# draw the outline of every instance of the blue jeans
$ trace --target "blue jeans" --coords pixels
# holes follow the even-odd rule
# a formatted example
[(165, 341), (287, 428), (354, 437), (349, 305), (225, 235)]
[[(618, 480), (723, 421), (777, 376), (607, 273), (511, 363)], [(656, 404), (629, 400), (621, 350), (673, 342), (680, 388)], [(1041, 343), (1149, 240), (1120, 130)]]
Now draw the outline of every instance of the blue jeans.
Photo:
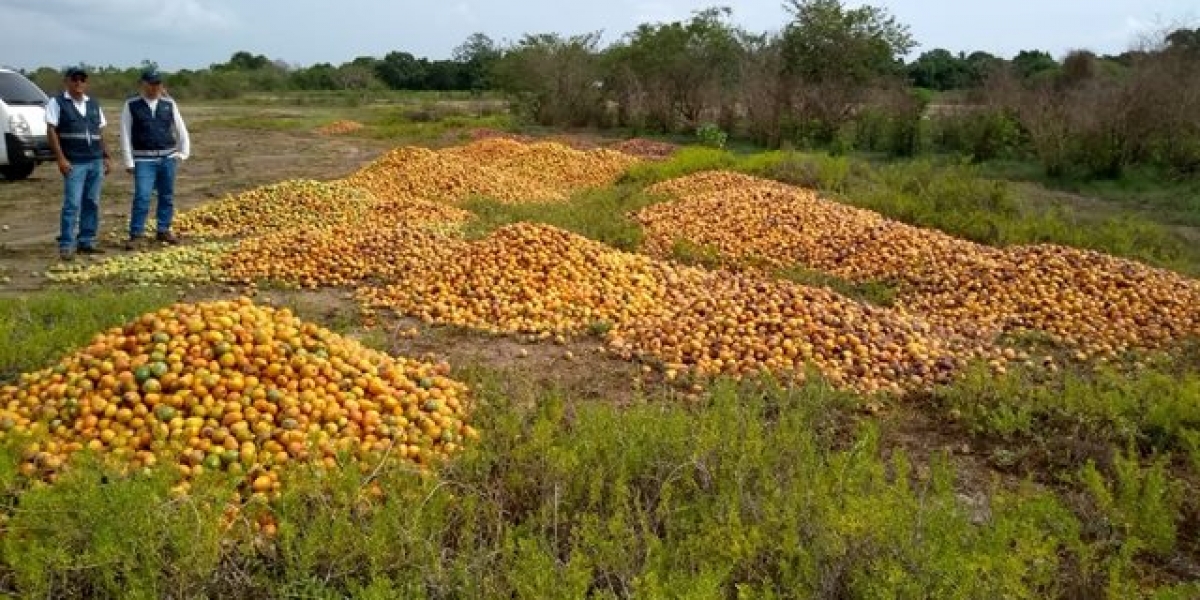
[(104, 176), (102, 159), (83, 161), (72, 161), (70, 173), (64, 176), (64, 193), (60, 221), (59, 249), (63, 251), (72, 251), (78, 247), (94, 247), (99, 227), (99, 204), (102, 184)]
[(156, 212), (155, 216), (157, 233), (165, 233), (169, 231), (172, 223), (174, 210), (173, 202), (176, 159), (167, 157), (148, 159), (135, 159), (134, 176), (135, 187), (130, 220), (130, 238), (143, 236), (149, 212), (151, 191), (157, 192)]

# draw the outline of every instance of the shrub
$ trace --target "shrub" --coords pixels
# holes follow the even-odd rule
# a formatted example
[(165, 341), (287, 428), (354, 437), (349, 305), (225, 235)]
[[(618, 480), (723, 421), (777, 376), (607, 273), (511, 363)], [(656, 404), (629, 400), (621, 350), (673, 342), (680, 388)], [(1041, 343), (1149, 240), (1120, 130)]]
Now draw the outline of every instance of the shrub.
[(711, 148), (722, 149), (725, 147), (728, 137), (727, 133), (714, 123), (707, 123), (700, 126), (696, 132), (696, 138), (701, 145)]

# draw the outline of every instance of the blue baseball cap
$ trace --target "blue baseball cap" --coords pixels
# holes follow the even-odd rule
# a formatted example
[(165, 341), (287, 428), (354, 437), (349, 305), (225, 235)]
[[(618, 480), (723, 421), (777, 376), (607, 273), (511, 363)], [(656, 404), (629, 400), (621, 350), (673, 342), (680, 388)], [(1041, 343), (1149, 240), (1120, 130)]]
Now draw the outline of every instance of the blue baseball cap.
[(72, 78), (79, 77), (86, 79), (88, 75), (84, 68), (77, 66), (73, 66), (66, 69), (64, 77), (68, 79)]
[(150, 68), (141, 72), (140, 81), (147, 83), (154, 84), (161, 83), (162, 79), (161, 75), (157, 69)]

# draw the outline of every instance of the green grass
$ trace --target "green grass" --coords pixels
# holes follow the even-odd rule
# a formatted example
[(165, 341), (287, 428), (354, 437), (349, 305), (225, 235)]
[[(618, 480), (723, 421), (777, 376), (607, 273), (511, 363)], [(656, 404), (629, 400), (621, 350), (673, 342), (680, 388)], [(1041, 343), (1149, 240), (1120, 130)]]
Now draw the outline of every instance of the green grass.
[(697, 146), (687, 146), (676, 151), (667, 161), (648, 161), (637, 164), (630, 168), (624, 176), (623, 181), (647, 186), (658, 182), (684, 176), (692, 173), (709, 170), (733, 168), (737, 163), (737, 157), (729, 151)]
[(1041, 243), (1054, 243), (1104, 252), (1191, 274), (1200, 274), (1200, 246), (1186, 240), (1163, 223), (1127, 210), (1109, 218), (1071, 211), (1063, 207), (1047, 207), (1019, 198), (1005, 181), (986, 177), (978, 167), (923, 159), (873, 164), (859, 158), (795, 152), (769, 152), (739, 156), (727, 151), (690, 147), (667, 161), (639, 165), (628, 172), (627, 180), (647, 184), (704, 170), (730, 169), (822, 191), (842, 202), (867, 209), (916, 226), (932, 228), (981, 243), (998, 246)]
[(462, 205), (478, 217), (466, 225), (467, 236), (475, 238), (483, 237), (498, 228), (515, 222), (539, 222), (562, 228), (626, 251), (635, 251), (641, 243), (643, 234), (639, 225), (626, 216), (631, 213), (660, 200), (644, 193), (635, 185), (622, 185), (609, 188), (587, 190), (577, 193), (567, 202), (528, 204), (503, 203), (483, 198), (471, 199)]
[(120, 325), (142, 314), (169, 304), (173, 301), (172, 294), (163, 290), (144, 290), (129, 292), (120, 292), (92, 288), (61, 290), (41, 292), (17, 298), (0, 298), (0, 381), (12, 380), (17, 374), (45, 367), (70, 350), (85, 343), (95, 335), (110, 327)]
[(889, 307), (893, 305), (898, 291), (896, 287), (881, 281), (853, 282), (819, 271), (795, 266), (775, 272), (776, 277), (809, 286), (828, 288), (846, 297), (878, 306)]
[(379, 89), (374, 90), (293, 90), (264, 93), (247, 93), (236, 99), (237, 103), (252, 105), (278, 105), (282, 103), (304, 106), (323, 106), (356, 103), (371, 105), (406, 104), (421, 102), (448, 101), (503, 101), (502, 95), (490, 92), (479, 94), (468, 91), (401, 90)]
[[(217, 478), (197, 486), (197, 494), (179, 501), (166, 494), (173, 477), (163, 469), (127, 478), (96, 464), (82, 464), (54, 486), (33, 486), (13, 473), (14, 454), (0, 462), (0, 486), (8, 495), (4, 541), (0, 548), (0, 590), (25, 597), (112, 596), (339, 597), (370, 592), (375, 597), (571, 598), (576, 597), (796, 598), (837, 597), (1039, 598), (1136, 591), (1140, 550), (1169, 553), (1176, 543), (1175, 498), (1160, 466), (1129, 462), (1114, 476), (1093, 468), (1080, 471), (1090, 506), (1114, 524), (1113, 534), (1095, 539), (1067, 502), (1037, 487), (989, 488), (983, 507), (962, 503), (954, 470), (943, 457), (918, 466), (902, 451), (885, 449), (881, 430), (866, 424), (837, 437), (827, 419), (855, 399), (819, 385), (798, 388), (721, 386), (691, 407), (654, 398), (625, 409), (602, 403), (577, 403), (552, 390), (524, 397), (506, 373), (473, 368), (468, 377), (480, 399), (477, 418), (484, 440), (434, 478), (422, 478), (401, 465), (318, 476), (300, 469), (288, 477), (285, 496), (270, 506), (279, 522), (279, 537), (266, 544), (235, 543), (262, 505), (248, 505), (230, 535), (214, 526), (233, 485)], [(378, 500), (361, 495), (369, 476), (385, 491)]]
[(366, 106), (327, 104), (312, 106), (305, 104), (275, 104), (276, 108), (259, 110), (256, 114), (242, 114), (251, 111), (246, 104), (238, 104), (238, 109), (231, 109), (235, 116), (196, 119), (190, 126), (197, 131), (216, 129), (234, 129), (247, 131), (310, 132), (339, 120), (353, 120), (362, 123), (365, 127), (345, 135), (378, 139), (397, 140), (401, 143), (426, 143), (438, 141), (450, 132), (474, 128), (512, 129), (515, 123), (510, 115), (485, 103), (466, 100), (443, 100), (411, 98), (406, 100), (399, 99), (394, 103), (373, 104)]
[(958, 383), (935, 393), (935, 400), (954, 413), (976, 434), (1017, 442), (1056, 443), (1057, 432), (1069, 432), (1076, 442), (1123, 447), (1131, 444), (1149, 452), (1187, 454), (1195, 451), (1192, 442), (1200, 432), (1200, 366), (1194, 362), (1194, 349), (1177, 358), (1159, 359), (1160, 363), (1129, 374), (1112, 368), (1095, 371), (1068, 370), (1060, 376), (1048, 378), (1043, 370), (1021, 368), (1006, 376), (998, 377), (983, 369), (970, 372)]
[(1107, 201), (1113, 204), (1115, 209), (1133, 210), (1159, 222), (1200, 228), (1200, 179), (1185, 179), (1173, 178), (1146, 168), (1129, 168), (1121, 177), (1114, 179), (1101, 179), (1073, 177), (1048, 177), (1036, 162), (1010, 161), (991, 161), (980, 166), (986, 176), (1010, 180), (1034, 182), (1050, 189), (1065, 191)]
[[(1198, 591), (1161, 568), (1197, 542), (1182, 516), (1195, 509), (1195, 471), (1170, 458), (1195, 447), (1200, 387), (1191, 353), (1131, 378), (1112, 372), (1043, 378), (971, 376), (922, 404), (936, 413), (956, 412), (973, 436), (1021, 446), (1038, 439), (1079, 437), (1106, 448), (1115, 460), (1073, 464), (1033, 485), (988, 485), (986, 473), (964, 478), (935, 448), (929, 458), (909, 457), (884, 423), (857, 417), (860, 398), (816, 382), (790, 388), (769, 382), (719, 383), (698, 401), (686, 402), (669, 393), (651, 392), (628, 406), (574, 400), (569, 389), (540, 389), (511, 372), (458, 364), (454, 376), (470, 383), (477, 401), (474, 421), (484, 438), (431, 478), (398, 464), (322, 475), (298, 469), (286, 477), (286, 495), (270, 506), (248, 503), (229, 533), (216, 525), (235, 484), (219, 477), (196, 483), (193, 495), (179, 500), (167, 494), (177, 476), (167, 467), (127, 476), (85, 458), (54, 485), (34, 483), (17, 474), (20, 440), (0, 442), (0, 593), (22, 597), (582, 597), (927, 597), (950, 598), (1137, 597), (1186, 598)], [(41, 351), (6, 361), (21, 370), (40, 368), (97, 331), (168, 302), (149, 292), (68, 294), (55, 291), (4, 304), (6, 347), (24, 345)], [(280, 536), (269, 542), (247, 542), (250, 523), (264, 509), (277, 515)], [(1000, 411), (1031, 415), (1014, 426), (996, 424)], [(377, 480), (385, 493), (379, 499), (361, 494), (368, 479)], [(964, 503), (964, 488), (980, 502)]]
[(415, 118), (402, 112), (397, 112), (365, 121), (367, 127), (354, 134), (380, 139), (396, 139), (414, 142), (433, 142), (454, 131), (476, 128), (488, 128), (505, 130), (512, 127), (512, 118), (506, 115), (475, 116), (469, 115), (457, 115), (431, 118), (427, 120), (421, 117)]

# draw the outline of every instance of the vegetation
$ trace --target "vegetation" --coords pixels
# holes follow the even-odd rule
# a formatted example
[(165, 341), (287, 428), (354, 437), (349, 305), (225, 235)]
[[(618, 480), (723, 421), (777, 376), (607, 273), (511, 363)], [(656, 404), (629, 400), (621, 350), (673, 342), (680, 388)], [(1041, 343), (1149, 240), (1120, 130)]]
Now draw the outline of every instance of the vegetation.
[[(69, 351), (84, 344), (97, 333), (126, 321), (166, 302), (169, 296), (168, 292), (157, 290), (122, 293), (101, 289), (93, 289), (84, 294), (76, 292), (59, 291), (28, 298), (6, 299), (0, 303), (0, 381), (10, 381), (20, 373), (42, 367), (54, 361)], [(81, 303), (79, 299), (85, 295), (89, 301)], [(80, 310), (81, 304), (86, 304), (89, 310)]]
[[(977, 163), (998, 159), (1038, 165), (1043, 177), (1067, 189), (1079, 182), (1110, 181), (1124, 187), (1142, 171), (1193, 185), (1200, 168), (1200, 96), (1194, 93), (1200, 77), (1195, 28), (1179, 27), (1150, 38), (1136, 49), (1105, 57), (1080, 49), (1058, 59), (1043, 50), (1024, 49), (1008, 59), (983, 53), (931, 48), (906, 65), (902, 57), (917, 44), (908, 27), (878, 6), (848, 7), (839, 0), (789, 0), (789, 20), (775, 33), (756, 34), (735, 25), (729, 8), (708, 8), (680, 21), (640, 25), (604, 48), (598, 31), (570, 36), (554, 33), (531, 33), (503, 46), (481, 33), (472, 34), (457, 47), (450, 60), (431, 60), (395, 50), (380, 58), (362, 56), (339, 66), (322, 64), (300, 67), (242, 50), (206, 69), (180, 71), (169, 78), (170, 90), (181, 98), (233, 98), (300, 90), (338, 91), (340, 102), (370, 104), (390, 90), (504, 94), (521, 122), (538, 125), (617, 127), (625, 131), (691, 135), (700, 132), (712, 146), (724, 136), (772, 148), (828, 149), (836, 154), (857, 151), (907, 157), (929, 154), (960, 156)], [(94, 67), (93, 92), (102, 97), (124, 97), (132, 88), (139, 68)], [(1186, 190), (1165, 192), (1186, 218), (1194, 219), (1196, 204)], [(29, 74), (47, 90), (58, 89), (61, 70), (44, 67)], [(434, 136), (427, 125), (416, 125), (416, 136)], [(408, 129), (384, 128), (384, 135)]]
[[(691, 597), (878, 597), (1139, 597), (1150, 592), (1141, 579), (1147, 566), (1170, 560), (1194, 540), (1194, 504), (1183, 491), (1195, 482), (1196, 471), (1165, 458), (1182, 447), (1175, 441), (1051, 469), (1047, 486), (997, 486), (964, 480), (947, 454), (918, 459), (898, 445), (889, 421), (858, 424), (853, 416), (863, 400), (816, 382), (797, 388), (769, 383), (721, 384), (690, 406), (651, 390), (630, 407), (571, 400), (570, 390), (537, 390), (515, 374), (467, 366), (458, 372), (480, 396), (478, 423), (488, 434), (463, 457), (430, 479), (402, 467), (345, 471), (332, 478), (296, 472), (271, 508), (278, 536), (264, 539), (256, 525), (268, 507), (252, 500), (226, 519), (234, 482), (213, 478), (184, 498), (169, 493), (179, 474), (159, 469), (125, 476), (97, 462), (83, 462), (52, 486), (31, 483), (13, 471), (20, 448), (10, 445), (0, 463), (0, 484), (5, 494), (0, 570), (5, 592), (25, 596), (201, 596), (520, 597), (638, 596), (683, 593)], [(1010, 451), (1033, 437), (1051, 441), (1073, 416), (1098, 424), (1115, 449), (1134, 431), (1154, 432), (1157, 422), (1194, 437), (1200, 424), (1194, 417), (1146, 416), (1137, 404), (1158, 394), (1172, 369), (1195, 369), (1183, 363), (1158, 366), (1130, 384), (1075, 375), (1051, 382), (982, 386), (970, 381), (940, 393), (936, 409), (965, 421), (980, 439), (1011, 440)], [(1023, 404), (1030, 393), (1056, 405), (1053, 418), (1008, 434), (987, 425), (989, 412)], [(1157, 568), (1157, 597), (1189, 597), (1197, 588)], [(1195, 385), (1169, 392), (1195, 407)], [(75, 306), (92, 319), (107, 314), (87, 302)], [(70, 329), (55, 329), (56, 345), (73, 343)], [(22, 302), (35, 306), (61, 299), (38, 294)], [(13, 366), (26, 371), (42, 364), (30, 355)], [(1062, 396), (1038, 391), (1046, 383), (1072, 391)], [(372, 480), (382, 493), (364, 494)], [(1122, 427), (1129, 418), (1145, 426)]]
[(914, 225), (932, 228), (986, 244), (1003, 245), (1050, 243), (1093, 249), (1191, 273), (1200, 273), (1200, 249), (1167, 227), (1163, 222), (1128, 212), (1105, 217), (1093, 217), (1082, 227), (1078, 212), (1038, 204), (1019, 198), (1005, 181), (983, 177), (980, 168), (967, 164), (943, 164), (927, 159), (897, 162), (879, 166), (859, 158), (831, 156), (820, 153), (786, 152), (761, 153), (743, 156), (711, 148), (686, 148), (665, 162), (637, 164), (625, 177), (630, 181), (653, 183), (707, 170), (730, 169), (823, 191), (844, 201)]
[[(894, 397), (844, 391), (836, 371), (812, 369), (784, 382), (755, 377), (736, 382), (674, 372), (657, 353), (588, 400), (570, 382), (546, 386), (530, 364), (458, 363), (447, 375), (470, 386), (480, 439), (464, 444), (454, 460), (427, 471), (407, 462), (322, 455), (331, 470), (299, 465), (270, 481), (274, 496), (244, 494), (246, 482), (215, 469), (185, 472), (167, 461), (130, 471), (81, 449), (51, 482), (32, 476), (47, 454), (14, 433), (0, 441), (0, 594), (22, 597), (234, 597), (1139, 598), (1200, 598), (1200, 340), (1175, 341), (1164, 351), (1111, 351), (1100, 363), (1073, 362), (1051, 335), (1029, 332), (1007, 335), (1004, 362), (970, 364), (962, 375)], [(633, 216), (664, 201), (650, 185), (711, 169), (733, 171), (805, 187), (900, 221), (997, 246), (1050, 243), (1090, 249), (1200, 275), (1200, 247), (1178, 231), (1200, 224), (1196, 195), (1200, 168), (1200, 29), (1179, 28), (1147, 48), (1107, 58), (1080, 51), (1062, 59), (1028, 48), (1010, 59), (934, 48), (906, 65), (899, 59), (916, 44), (908, 28), (877, 7), (848, 8), (836, 0), (790, 0), (790, 19), (777, 34), (750, 34), (731, 23), (730, 9), (707, 9), (679, 22), (642, 25), (605, 49), (598, 34), (531, 34), (504, 48), (475, 33), (446, 61), (397, 53), (300, 68), (243, 51), (208, 69), (173, 74), (170, 89), (179, 95), (270, 107), (269, 119), (210, 119), (202, 127), (305, 131), (351, 114), (364, 122), (356, 135), (433, 140), (473, 127), (592, 126), (694, 141), (665, 160), (638, 163), (609, 188), (552, 187), (556, 154), (526, 160), (524, 175), (543, 179), (541, 188), (482, 165), (505, 161), (503, 141), (472, 157), (403, 148), (337, 184), (293, 181), (230, 197), (179, 219), (180, 227), (268, 227), (273, 235), (245, 243), (224, 268), (243, 284), (265, 278), (311, 287), (354, 286), (393, 278), (392, 299), (351, 315), (321, 305), (309, 311), (322, 325), (394, 350), (406, 335), (381, 333), (379, 307), (421, 302), (484, 323), (511, 308), (512, 324), (543, 317), (515, 298), (496, 303), (491, 287), (521, 293), (566, 262), (572, 278), (545, 285), (583, 297), (593, 279), (652, 280), (583, 237), (631, 252), (656, 234)], [(111, 328), (175, 300), (169, 291), (75, 289), (0, 299), (0, 385), (47, 367)], [(906, 293), (902, 282), (842, 277), (750, 256), (770, 277), (833, 290), (856, 310), (886, 312)], [(686, 294), (683, 277), (668, 277), (679, 305), (654, 330), (653, 342), (709, 343), (694, 330), (720, 321)], [(722, 275), (702, 282), (710, 300), (758, 298), (857, 327), (859, 312), (840, 313), (811, 298), (794, 301), (766, 282), (719, 297)], [(1025, 195), (1009, 180), (1028, 180), (1109, 200), (1095, 214)], [(719, 246), (676, 236), (661, 254), (682, 263), (729, 267)], [(619, 318), (596, 312), (571, 322), (585, 345), (623, 329)], [(137, 74), (112, 67), (93, 70), (96, 94), (121, 96)], [(784, 322), (776, 313), (762, 321), (730, 319), (717, 338)], [(615, 283), (588, 299), (624, 308), (633, 297)], [(297, 201), (324, 209), (304, 212), (323, 233), (295, 230)], [(840, 331), (808, 328), (811, 340), (838, 352)], [(592, 164), (593, 184), (611, 183), (624, 167)], [(388, 204), (358, 203), (342, 185), (369, 188)], [(389, 226), (383, 235), (354, 225), (362, 215)], [(33, 73), (44, 86), (57, 86), (57, 70)], [(510, 114), (487, 103), (501, 94), (514, 104)], [(432, 329), (446, 339), (461, 334), (454, 326)], [(778, 150), (739, 154), (748, 143)], [(455, 232), (427, 228), (421, 214)]]

